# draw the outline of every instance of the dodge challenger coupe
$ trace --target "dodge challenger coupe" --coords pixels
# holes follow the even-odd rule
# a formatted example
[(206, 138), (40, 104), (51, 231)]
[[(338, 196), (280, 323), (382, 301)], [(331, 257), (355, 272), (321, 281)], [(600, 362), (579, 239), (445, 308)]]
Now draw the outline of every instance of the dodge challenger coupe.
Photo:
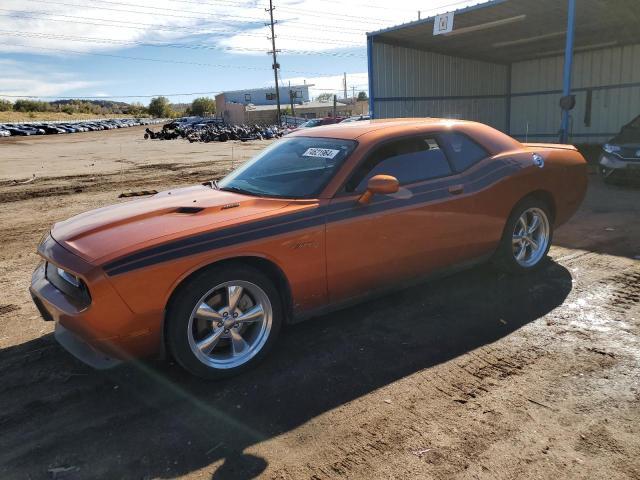
[(150, 197), (90, 211), (55, 224), (37, 248), (43, 260), (33, 274), (30, 292), (44, 319), (55, 321), (55, 338), (72, 354), (96, 368), (107, 368), (124, 360), (167, 354), (192, 373), (209, 379), (233, 375), (259, 362), (272, 347), (283, 324), (294, 322), (442, 273), (489, 260), (510, 272), (521, 273), (536, 269), (547, 256), (554, 228), (568, 220), (580, 205), (587, 187), (586, 161), (572, 145), (524, 144), (486, 125), (467, 121), (432, 119), (399, 119), (382, 121), (363, 121), (302, 130), (274, 143), (220, 181), (158, 193)]

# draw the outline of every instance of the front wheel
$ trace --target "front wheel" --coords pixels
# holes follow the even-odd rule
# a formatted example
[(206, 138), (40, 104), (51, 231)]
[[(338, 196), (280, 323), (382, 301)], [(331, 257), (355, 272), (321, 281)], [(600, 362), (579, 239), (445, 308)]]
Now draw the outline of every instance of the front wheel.
[(496, 263), (504, 270), (514, 273), (522, 273), (533, 270), (540, 266), (546, 258), (551, 244), (552, 230), (548, 206), (543, 202), (534, 198), (529, 198), (518, 204), (511, 214), (507, 222), (500, 245), (496, 254)]
[(276, 340), (282, 321), (282, 310), (280, 298), (271, 280), (260, 271), (243, 265), (228, 265), (218, 268), (214, 267), (188, 280), (181, 288), (167, 312), (167, 342), (170, 350), (177, 362), (188, 371), (200, 377), (216, 379), (235, 375), (258, 363), (266, 354)]

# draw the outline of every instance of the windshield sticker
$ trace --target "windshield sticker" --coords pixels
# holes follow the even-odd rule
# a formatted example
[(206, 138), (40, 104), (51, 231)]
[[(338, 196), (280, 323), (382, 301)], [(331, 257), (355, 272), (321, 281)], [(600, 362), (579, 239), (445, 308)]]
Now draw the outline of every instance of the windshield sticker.
[(322, 148), (313, 147), (307, 149), (302, 156), (307, 157), (316, 157), (328, 159), (333, 159), (341, 150)]

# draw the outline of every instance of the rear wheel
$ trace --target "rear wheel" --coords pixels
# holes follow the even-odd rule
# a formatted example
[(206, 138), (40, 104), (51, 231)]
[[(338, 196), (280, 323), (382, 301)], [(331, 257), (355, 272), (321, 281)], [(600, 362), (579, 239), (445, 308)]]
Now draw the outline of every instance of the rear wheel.
[(535, 198), (528, 198), (518, 204), (511, 214), (507, 222), (500, 245), (496, 254), (496, 263), (504, 270), (514, 273), (522, 273), (533, 270), (540, 266), (546, 258), (551, 244), (552, 230), (548, 206), (542, 201)]
[(179, 364), (195, 375), (212, 379), (232, 376), (253, 366), (263, 358), (276, 340), (282, 321), (282, 310), (279, 296), (270, 279), (260, 271), (243, 265), (229, 265), (218, 268), (214, 267), (190, 279), (181, 288), (167, 313), (167, 341), (171, 352)]

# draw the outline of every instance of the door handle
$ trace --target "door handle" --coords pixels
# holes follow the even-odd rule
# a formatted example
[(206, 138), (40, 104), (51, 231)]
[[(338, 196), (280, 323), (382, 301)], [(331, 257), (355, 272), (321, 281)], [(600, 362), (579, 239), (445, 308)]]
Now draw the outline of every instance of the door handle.
[(450, 194), (456, 195), (460, 194), (464, 192), (464, 186), (461, 184), (457, 184), (459, 185), (455, 185), (449, 186), (448, 190)]

